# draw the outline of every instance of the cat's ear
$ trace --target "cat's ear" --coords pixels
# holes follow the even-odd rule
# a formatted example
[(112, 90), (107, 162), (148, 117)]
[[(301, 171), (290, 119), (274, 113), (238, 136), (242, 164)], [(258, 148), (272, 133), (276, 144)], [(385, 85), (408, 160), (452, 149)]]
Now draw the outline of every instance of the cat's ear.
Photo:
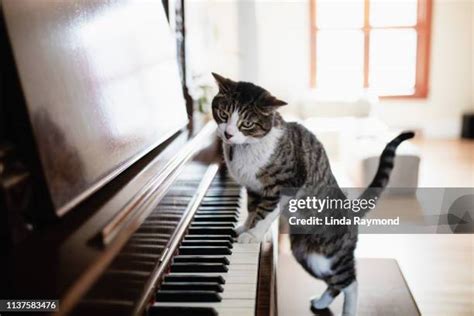
[(212, 73), (212, 75), (215, 79), (217, 84), (218, 84), (219, 90), (220, 92), (224, 92), (224, 93), (232, 91), (236, 84), (237, 83), (220, 75), (215, 73)]
[(287, 102), (281, 100), (277, 98), (270, 94), (271, 93), (266, 92), (262, 97), (260, 102), (259, 102), (262, 106), (270, 108), (276, 108), (282, 106), (287, 105)]

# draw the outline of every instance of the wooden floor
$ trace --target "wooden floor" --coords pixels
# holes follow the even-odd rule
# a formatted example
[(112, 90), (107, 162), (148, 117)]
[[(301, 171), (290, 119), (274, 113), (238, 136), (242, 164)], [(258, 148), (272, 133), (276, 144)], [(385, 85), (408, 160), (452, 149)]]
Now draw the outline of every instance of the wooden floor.
[[(371, 235), (361, 234), (356, 255), (360, 258), (393, 258), (397, 261), (422, 315), (441, 315), (445, 316), (460, 315), (474, 315), (474, 235)], [(420, 187), (474, 187), (474, 141), (437, 141), (415, 140), (421, 151), (422, 156), (421, 161), (419, 183)], [(277, 273), (292, 276), (291, 281), (292, 286), (288, 289), (288, 283), (279, 284), (278, 290), (279, 296), (278, 308), (280, 316), (298, 315), (297, 310), (307, 311), (309, 299), (304, 284), (318, 283), (305, 273), (296, 263), (288, 264), (292, 260), (284, 257), (289, 255), (287, 250), (282, 249), (283, 261)], [(303, 309), (295, 304), (304, 304)], [(371, 315), (381, 315), (384, 313), (375, 313)]]
[(470, 140), (430, 140), (416, 139), (412, 142), (418, 146), (421, 152), (421, 159), (419, 179), (419, 187), (474, 187), (474, 141)]

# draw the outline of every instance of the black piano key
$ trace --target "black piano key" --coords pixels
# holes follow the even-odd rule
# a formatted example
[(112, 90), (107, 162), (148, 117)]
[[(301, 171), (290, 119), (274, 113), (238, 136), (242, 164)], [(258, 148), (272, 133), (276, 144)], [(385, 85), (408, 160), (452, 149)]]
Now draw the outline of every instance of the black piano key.
[(160, 220), (167, 221), (177, 221), (181, 220), (182, 216), (182, 213), (180, 214), (172, 212), (164, 212), (162, 213), (153, 213), (149, 216), (148, 216), (146, 220), (149, 221), (162, 221)]
[(231, 207), (239, 207), (239, 205), (240, 205), (238, 201), (221, 201), (215, 200), (217, 201), (204, 201), (201, 203), (202, 207), (210, 206)]
[(222, 299), (218, 292), (212, 291), (173, 291), (159, 290), (156, 294), (156, 301), (161, 302), (220, 302)]
[[(147, 224), (151, 225), (158, 224), (161, 226), (170, 227), (174, 227), (179, 220), (174, 219), (174, 218), (170, 220), (160, 219), (162, 220), (156, 220), (154, 221), (150, 219), (147, 217), (145, 221), (144, 221), (142, 225), (147, 225)], [(174, 214), (172, 215), (176, 215), (178, 214)]]
[(173, 261), (176, 262), (185, 262), (206, 263), (219, 263), (223, 264), (228, 265), (230, 262), (228, 258), (224, 256), (197, 256), (183, 255), (180, 255), (173, 257)]
[(240, 186), (236, 186), (230, 185), (227, 187), (220, 185), (216, 185), (216, 183), (211, 183), (207, 192), (206, 193), (206, 194), (213, 191), (222, 191), (227, 192), (225, 191), (232, 192), (239, 192), (240, 194), (241, 188)]
[(236, 215), (220, 215), (214, 214), (212, 215), (195, 215), (193, 219), (194, 222), (237, 222), (238, 220), (238, 216)]
[(183, 246), (220, 246), (224, 247), (231, 248), (233, 247), (232, 243), (227, 240), (183, 240), (181, 244)]
[(173, 229), (176, 227), (176, 223), (178, 222), (160, 221), (144, 221), (141, 225), (140, 227), (163, 228), (161, 229)]
[(215, 276), (197, 275), (189, 274), (185, 275), (179, 274), (170, 274), (165, 276), (164, 281), (165, 282), (210, 282), (222, 284), (225, 284), (225, 279), (221, 276)]
[(188, 290), (195, 291), (210, 291), (219, 292), (217, 293), (223, 292), (223, 288), (221, 284), (210, 282), (192, 282), (188, 283), (182, 282), (165, 282), (160, 285), (160, 290), (184, 291)]
[(213, 205), (211, 206), (207, 205), (202, 205), (198, 208), (198, 212), (201, 211), (212, 211), (216, 213), (219, 212), (239, 212), (239, 206), (233, 206)]
[(186, 198), (177, 196), (175, 197), (169, 197), (171, 198), (166, 197), (160, 201), (160, 206), (177, 206), (177, 205), (185, 207), (188, 205), (191, 199), (190, 198)]
[(235, 216), (238, 217), (238, 211), (215, 211), (206, 210), (202, 211), (198, 211), (197, 210), (196, 215), (210, 216), (217, 215)]
[(188, 235), (229, 235), (233, 237), (237, 237), (237, 235), (235, 231), (231, 228), (213, 227), (208, 227), (204, 228), (198, 227), (190, 227), (188, 230)]
[(179, 253), (182, 255), (231, 255), (232, 253), (231, 249), (230, 249), (226, 247), (216, 246), (181, 246), (179, 249)]
[(212, 189), (206, 193), (206, 196), (213, 197), (229, 197), (237, 199), (241, 198), (240, 197), (240, 190), (233, 190), (225, 191)]
[(235, 203), (238, 202), (238, 199), (230, 197), (214, 196), (205, 196), (202, 201), (202, 203), (211, 202), (209, 203), (220, 202), (231, 202)]
[(197, 263), (191, 262), (193, 263), (173, 263), (171, 266), (171, 273), (180, 273), (184, 272), (189, 273), (225, 273), (228, 271), (228, 267), (226, 265), (219, 263)]
[(230, 235), (201, 235), (197, 234), (195, 235), (187, 235), (184, 239), (184, 241), (191, 240), (217, 240), (222, 241), (224, 240), (233, 243), (234, 241), (233, 237)]
[(235, 227), (235, 223), (231, 222), (192, 222), (191, 225), (191, 227), (206, 227), (210, 226), (217, 227), (229, 227), (231, 228)]
[(176, 315), (183, 316), (217, 316), (218, 314), (216, 310), (210, 307), (195, 307), (173, 306), (151, 306), (148, 310), (148, 316), (178, 316)]
[(238, 208), (240, 207), (235, 207), (221, 206), (223, 207), (217, 206), (200, 206), (197, 211), (199, 212), (202, 211), (212, 211), (214, 214), (224, 212), (222, 213), (229, 212), (236, 212), (238, 213), (240, 209)]

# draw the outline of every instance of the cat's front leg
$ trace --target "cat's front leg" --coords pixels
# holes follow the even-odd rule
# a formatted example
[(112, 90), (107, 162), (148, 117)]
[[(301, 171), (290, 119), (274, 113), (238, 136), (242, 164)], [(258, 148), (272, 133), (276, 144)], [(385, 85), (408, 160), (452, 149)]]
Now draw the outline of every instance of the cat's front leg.
[(270, 197), (262, 197), (258, 200), (258, 204), (256, 206), (254, 218), (251, 228), (244, 232), (239, 235), (238, 240), (241, 243), (257, 243), (262, 241), (266, 233), (269, 229), (274, 220), (278, 217), (280, 211), (278, 206), (279, 198), (278, 196), (272, 196)]
[(256, 210), (261, 198), (262, 197), (258, 194), (248, 189), (247, 190), (247, 212), (248, 214), (246, 220), (241, 224), (234, 229), (236, 233), (238, 236), (250, 229), (253, 225), (255, 221)]
[(252, 224), (254, 221), (255, 216), (255, 212), (249, 212), (247, 217), (245, 221), (234, 229), (237, 235), (238, 236), (245, 232), (249, 230), (252, 225)]

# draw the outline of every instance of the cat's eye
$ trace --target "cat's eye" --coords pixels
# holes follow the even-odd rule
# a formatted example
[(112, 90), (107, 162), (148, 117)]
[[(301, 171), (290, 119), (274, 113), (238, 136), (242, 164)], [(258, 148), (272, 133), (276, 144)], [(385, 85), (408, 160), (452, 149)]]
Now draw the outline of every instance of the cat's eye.
[(227, 113), (221, 110), (220, 109), (217, 113), (220, 119), (224, 121), (225, 121), (229, 118), (228, 117)]
[(255, 124), (253, 122), (247, 121), (243, 121), (241, 125), (242, 128), (245, 129), (249, 129), (253, 128)]

